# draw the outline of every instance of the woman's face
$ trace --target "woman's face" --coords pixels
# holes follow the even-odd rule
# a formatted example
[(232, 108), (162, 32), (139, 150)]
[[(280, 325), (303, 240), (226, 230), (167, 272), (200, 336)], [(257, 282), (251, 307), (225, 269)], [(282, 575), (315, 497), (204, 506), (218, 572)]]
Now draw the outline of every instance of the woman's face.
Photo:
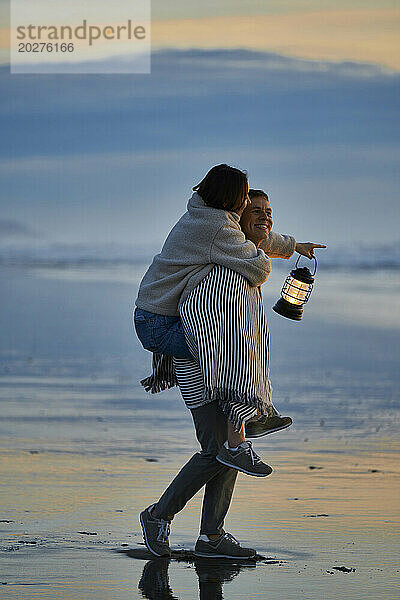
[(273, 224), (272, 215), (272, 210), (269, 202), (267, 198), (263, 196), (256, 196), (250, 200), (247, 208), (243, 211), (240, 223), (242, 229), (246, 236), (250, 235), (256, 231), (263, 230), (267, 237), (270, 232)]

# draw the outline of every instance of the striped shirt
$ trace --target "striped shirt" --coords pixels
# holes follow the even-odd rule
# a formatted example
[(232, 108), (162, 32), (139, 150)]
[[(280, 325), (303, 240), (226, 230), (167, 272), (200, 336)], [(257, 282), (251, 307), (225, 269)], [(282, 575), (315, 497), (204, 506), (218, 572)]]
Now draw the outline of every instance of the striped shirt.
[[(189, 295), (180, 308), (180, 313), (187, 343), (200, 369), (203, 387), (200, 395), (199, 374), (192, 373), (193, 396), (186, 394), (185, 402), (188, 408), (196, 408), (214, 400), (218, 400), (224, 412), (231, 415), (230, 420), (235, 421), (234, 415), (239, 409), (235, 405), (260, 410), (262, 414), (274, 415), (278, 413), (273, 406), (271, 397), (272, 389), (269, 377), (269, 333), (262, 303), (261, 288), (251, 287), (245, 277), (223, 266), (216, 265), (212, 270)], [(175, 359), (175, 370), (182, 364), (182, 359)], [(186, 369), (188, 374), (186, 389), (190, 381), (190, 370)], [(182, 373), (179, 373), (178, 380), (181, 388)]]

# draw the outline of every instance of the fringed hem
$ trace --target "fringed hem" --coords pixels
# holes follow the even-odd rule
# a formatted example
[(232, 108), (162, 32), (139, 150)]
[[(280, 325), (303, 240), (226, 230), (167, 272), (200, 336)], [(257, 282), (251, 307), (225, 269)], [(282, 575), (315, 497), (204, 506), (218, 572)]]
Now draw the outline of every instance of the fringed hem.
[(173, 357), (161, 354), (153, 353), (152, 375), (140, 381), (141, 384), (147, 392), (154, 394), (176, 386), (178, 386), (178, 384), (172, 358)]
[(155, 377), (152, 375), (140, 381), (140, 384), (144, 387), (146, 391), (153, 394), (158, 393), (167, 389), (169, 389), (178, 385), (177, 380), (176, 382), (168, 381), (157, 381)]
[(265, 400), (256, 396), (250, 396), (247, 394), (239, 392), (235, 390), (223, 389), (206, 389), (204, 393), (204, 399), (205, 403), (217, 400), (222, 410), (232, 424), (237, 432), (239, 433), (246, 419), (246, 415), (241, 415), (238, 409), (238, 404), (249, 408), (253, 408), (260, 412), (261, 415), (272, 416), (279, 414), (271, 402), (270, 397)]

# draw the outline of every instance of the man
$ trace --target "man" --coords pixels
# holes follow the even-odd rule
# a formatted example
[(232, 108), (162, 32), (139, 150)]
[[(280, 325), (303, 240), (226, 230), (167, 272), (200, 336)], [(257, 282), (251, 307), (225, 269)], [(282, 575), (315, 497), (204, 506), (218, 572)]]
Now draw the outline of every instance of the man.
[[(165, 491), (158, 502), (150, 506), (141, 513), (140, 518), (145, 542), (150, 551), (157, 556), (170, 556), (171, 552), (168, 541), (170, 523), (175, 514), (181, 510), (192, 496), (205, 485), (206, 489), (203, 502), (201, 534), (196, 543), (195, 552), (196, 556), (239, 558), (250, 558), (255, 556), (256, 550), (249, 548), (243, 548), (233, 536), (223, 530), (223, 522), (228, 509), (233, 492), (237, 474), (237, 470), (221, 465), (217, 458), (224, 442), (227, 438), (227, 418), (220, 409), (217, 400), (192, 410), (196, 431), (202, 450), (194, 455), (178, 474)], [(320, 244), (308, 243), (299, 243), (292, 237), (271, 232), (272, 222), (272, 213), (267, 194), (261, 190), (249, 190), (250, 202), (242, 214), (241, 225), (246, 237), (260, 246), (260, 231), (265, 232), (265, 239), (261, 243), (261, 247), (269, 257), (289, 258), (295, 250), (311, 259), (315, 248), (326, 247)], [(258, 420), (245, 426), (249, 437), (248, 425), (256, 429), (257, 436), (267, 434), (268, 425), (262, 421)], [(189, 387), (193, 385), (195, 379), (189, 378)], [(260, 344), (265, 336), (260, 336)]]
[(248, 239), (253, 240), (259, 239), (259, 230), (265, 230), (265, 240), (258, 246), (271, 258), (282, 258), (289, 259), (295, 251), (311, 259), (314, 255), (314, 248), (326, 248), (325, 245), (308, 242), (297, 242), (293, 236), (279, 234), (272, 231), (273, 220), (271, 207), (267, 193), (262, 190), (256, 189), (250, 189), (249, 194), (250, 202), (243, 213), (240, 222), (241, 227)]

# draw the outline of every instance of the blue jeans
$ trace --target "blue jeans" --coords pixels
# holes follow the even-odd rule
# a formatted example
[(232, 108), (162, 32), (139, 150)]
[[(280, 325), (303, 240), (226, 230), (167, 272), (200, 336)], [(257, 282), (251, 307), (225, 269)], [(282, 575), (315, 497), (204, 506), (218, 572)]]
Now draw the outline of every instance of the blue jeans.
[(137, 335), (140, 341), (145, 349), (155, 353), (193, 360), (193, 356), (188, 347), (185, 339), (182, 322), (179, 317), (161, 315), (136, 308), (134, 314), (134, 324)]

